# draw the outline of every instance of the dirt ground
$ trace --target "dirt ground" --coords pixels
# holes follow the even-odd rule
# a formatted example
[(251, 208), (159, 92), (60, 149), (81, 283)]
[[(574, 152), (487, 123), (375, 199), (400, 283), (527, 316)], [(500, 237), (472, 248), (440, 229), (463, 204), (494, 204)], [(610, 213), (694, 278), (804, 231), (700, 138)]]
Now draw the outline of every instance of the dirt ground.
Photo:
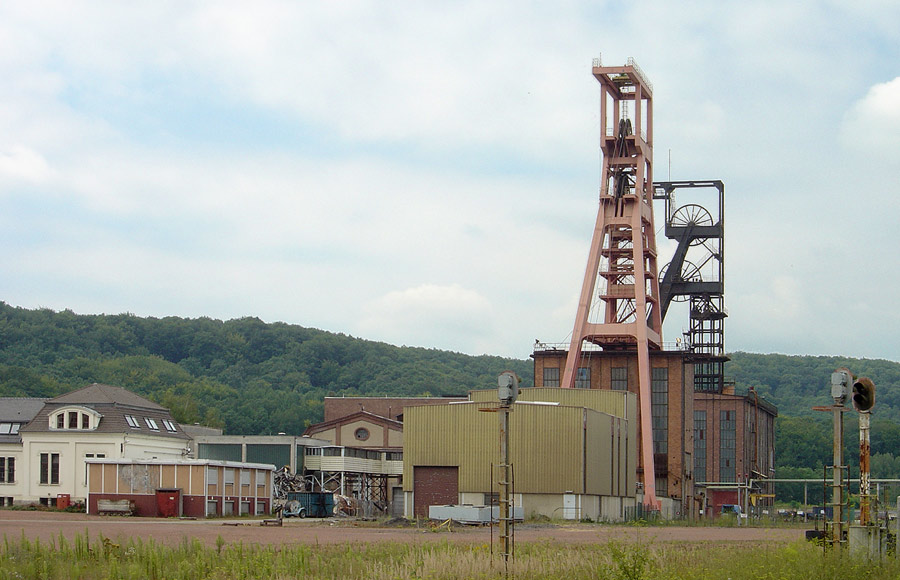
[[(71, 540), (75, 535), (87, 532), (92, 539), (103, 536), (115, 541), (135, 537), (168, 545), (178, 545), (186, 539), (196, 539), (213, 547), (220, 536), (226, 543), (263, 544), (330, 544), (386, 542), (417, 543), (448, 541), (476, 544), (491, 543), (491, 527), (459, 526), (434, 528), (423, 524), (418, 528), (415, 523), (394, 525), (348, 519), (286, 519), (282, 527), (260, 525), (260, 520), (242, 519), (181, 520), (111, 516), (91, 516), (84, 514), (10, 510), (0, 510), (0, 535), (13, 540), (24, 536), (30, 539), (40, 538), (42, 542), (62, 535)], [(549, 542), (589, 544), (616, 541), (720, 543), (778, 544), (791, 542), (804, 537), (803, 529), (728, 528), (718, 527), (643, 527), (588, 524), (538, 524), (526, 523), (515, 526), (515, 542)], [(493, 532), (493, 541), (497, 541), (497, 528)]]

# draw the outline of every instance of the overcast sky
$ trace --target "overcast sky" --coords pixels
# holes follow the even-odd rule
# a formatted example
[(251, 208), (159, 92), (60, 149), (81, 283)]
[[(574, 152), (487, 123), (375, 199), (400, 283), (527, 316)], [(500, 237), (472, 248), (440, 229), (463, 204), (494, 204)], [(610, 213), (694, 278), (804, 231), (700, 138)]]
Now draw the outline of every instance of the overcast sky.
[[(633, 56), (654, 85), (656, 180), (722, 179), (726, 188), (726, 346), (728, 350), (900, 359), (900, 4), (895, 0), (764, 2), (455, 1), (451, 2), (66, 2), (0, 3), (0, 300), (16, 306), (93, 313), (229, 318), (253, 316), (398, 344), (527, 358), (535, 341), (566, 342), (570, 336), (599, 201), (599, 85), (590, 73), (593, 57), (618, 66)], [(687, 325), (687, 314), (674, 312), (667, 321), (664, 339), (673, 342)], [(661, 266), (671, 248), (660, 231)]]

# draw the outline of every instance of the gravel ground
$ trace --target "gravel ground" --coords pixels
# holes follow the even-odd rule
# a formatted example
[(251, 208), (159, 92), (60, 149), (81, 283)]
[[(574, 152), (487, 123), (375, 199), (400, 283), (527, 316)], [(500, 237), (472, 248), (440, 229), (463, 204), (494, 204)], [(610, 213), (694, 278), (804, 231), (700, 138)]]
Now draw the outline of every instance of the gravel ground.
[[(24, 536), (30, 539), (40, 538), (42, 542), (62, 535), (71, 540), (75, 535), (87, 532), (92, 539), (102, 535), (114, 541), (134, 537), (169, 545), (177, 545), (186, 540), (196, 539), (213, 547), (220, 536), (226, 543), (241, 542), (248, 544), (330, 544), (385, 542), (418, 543), (433, 541), (452, 541), (476, 544), (491, 543), (491, 527), (459, 526), (434, 528), (425, 524), (380, 523), (347, 519), (286, 519), (282, 527), (260, 525), (260, 520), (244, 519), (183, 520), (110, 516), (91, 516), (84, 514), (0, 509), (0, 535), (13, 540)], [(791, 528), (745, 528), (652, 526), (642, 527), (574, 523), (570, 524), (525, 524), (516, 525), (515, 542), (551, 542), (589, 544), (617, 541), (782, 544), (804, 538), (804, 530)], [(493, 541), (497, 541), (497, 528), (493, 532)]]

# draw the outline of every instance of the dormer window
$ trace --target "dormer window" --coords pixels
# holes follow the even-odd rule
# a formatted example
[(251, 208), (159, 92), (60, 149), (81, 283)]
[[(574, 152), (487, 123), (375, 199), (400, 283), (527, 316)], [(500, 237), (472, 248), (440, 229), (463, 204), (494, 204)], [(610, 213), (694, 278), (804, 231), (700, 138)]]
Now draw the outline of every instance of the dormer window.
[(92, 409), (80, 407), (61, 409), (49, 415), (49, 426), (51, 430), (95, 430), (100, 422), (101, 415)]

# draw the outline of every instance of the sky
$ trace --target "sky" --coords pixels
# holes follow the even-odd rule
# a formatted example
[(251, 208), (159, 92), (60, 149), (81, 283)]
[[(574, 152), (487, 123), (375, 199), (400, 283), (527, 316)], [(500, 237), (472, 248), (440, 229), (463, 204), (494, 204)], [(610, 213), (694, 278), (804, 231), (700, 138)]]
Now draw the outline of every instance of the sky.
[[(655, 177), (659, 180), (720, 179), (725, 183), (726, 350), (900, 359), (900, 4), (894, 0), (826, 1), (712, 1), (404, 2), (161, 1), (138, 3), (38, 1), (0, 3), (0, 300), (15, 306), (93, 313), (228, 319), (251, 316), (407, 346), (527, 358), (535, 341), (569, 341), (597, 210), (600, 178), (599, 85), (590, 72), (594, 57), (613, 67), (633, 57), (653, 84)], [(667, 316), (663, 340), (673, 342), (689, 322), (677, 309)], [(656, 210), (661, 266), (674, 247), (664, 239), (660, 205)]]

